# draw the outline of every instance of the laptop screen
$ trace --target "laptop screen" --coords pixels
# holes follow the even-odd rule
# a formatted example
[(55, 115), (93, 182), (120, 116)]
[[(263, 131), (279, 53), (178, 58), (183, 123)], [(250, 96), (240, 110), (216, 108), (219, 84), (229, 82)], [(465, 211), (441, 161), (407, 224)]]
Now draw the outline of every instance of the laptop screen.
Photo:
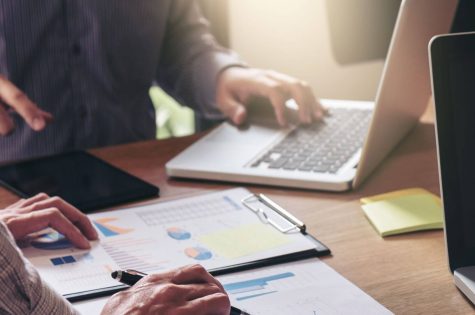
[(442, 193), (444, 202), (446, 235), (450, 266), (452, 270), (465, 266), (475, 265), (475, 33), (470, 34), (442, 36), (433, 41), (431, 46), (432, 74), (434, 94), (436, 109), (437, 131)]

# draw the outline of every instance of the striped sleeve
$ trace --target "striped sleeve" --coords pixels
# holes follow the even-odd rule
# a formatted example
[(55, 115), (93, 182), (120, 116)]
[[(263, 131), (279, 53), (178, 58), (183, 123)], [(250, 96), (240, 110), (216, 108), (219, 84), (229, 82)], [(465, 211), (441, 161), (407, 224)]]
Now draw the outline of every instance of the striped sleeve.
[(77, 314), (72, 305), (43, 282), (39, 275), (32, 265), (25, 259), (17, 247), (12, 236), (4, 224), (0, 222), (0, 265), (2, 269), (0, 273), (0, 314), (27, 314), (44, 315), (59, 314), (63, 315), (73, 314)]

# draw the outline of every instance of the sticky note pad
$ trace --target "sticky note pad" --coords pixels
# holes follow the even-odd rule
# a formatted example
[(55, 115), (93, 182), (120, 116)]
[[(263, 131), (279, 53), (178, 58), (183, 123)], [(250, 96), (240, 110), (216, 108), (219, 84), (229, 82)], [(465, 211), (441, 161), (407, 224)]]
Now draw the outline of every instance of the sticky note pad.
[(363, 211), (369, 220), (381, 236), (385, 236), (423, 230), (443, 228), (443, 211), (440, 202), (436, 196), (428, 192), (413, 191), (410, 193), (396, 193), (390, 194), (388, 199), (374, 198), (378, 201), (373, 201), (362, 205)]
[(229, 258), (238, 258), (244, 256), (258, 253), (262, 251), (271, 249), (285, 244), (289, 242), (289, 240), (286, 235), (277, 230), (273, 227), (265, 224), (258, 223), (256, 224), (246, 225), (236, 228), (224, 230), (199, 237), (199, 241), (206, 245), (220, 255)]
[(410, 189), (406, 189), (395, 191), (390, 192), (369, 197), (361, 198), (360, 201), (364, 204), (365, 204), (377, 201), (386, 200), (402, 196), (409, 195), (422, 194), (426, 194), (430, 195), (435, 199), (438, 204), (442, 204), (439, 197), (424, 189), (420, 188), (408, 188)]

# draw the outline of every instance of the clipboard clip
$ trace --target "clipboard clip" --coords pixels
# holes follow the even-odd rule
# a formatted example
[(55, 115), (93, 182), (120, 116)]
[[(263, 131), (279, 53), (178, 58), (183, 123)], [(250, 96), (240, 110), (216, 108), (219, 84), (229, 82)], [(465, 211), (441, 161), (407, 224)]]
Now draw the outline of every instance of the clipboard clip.
[[(299, 232), (304, 233), (306, 232), (306, 227), (304, 223), (291, 214), (286, 210), (282, 207), (263, 194), (251, 194), (241, 200), (241, 203), (247, 208), (256, 214), (263, 223), (272, 225), (276, 229), (283, 233), (287, 233), (298, 230)], [(266, 210), (262, 209), (262, 207), (257, 207), (253, 205), (258, 202), (270, 209), (280, 216), (288, 225), (284, 226), (278, 223), (267, 214)]]

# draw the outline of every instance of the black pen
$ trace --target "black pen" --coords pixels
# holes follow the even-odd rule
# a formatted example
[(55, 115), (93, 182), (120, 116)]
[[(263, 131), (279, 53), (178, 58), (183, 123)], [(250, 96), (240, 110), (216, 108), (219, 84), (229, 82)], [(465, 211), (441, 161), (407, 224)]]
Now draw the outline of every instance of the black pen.
[[(127, 285), (132, 286), (135, 284), (147, 274), (134, 270), (128, 269), (124, 271), (122, 270), (118, 270), (111, 273), (112, 278), (119, 281), (120, 282)], [(239, 309), (235, 307), (231, 306), (230, 315), (250, 315), (250, 314)]]

